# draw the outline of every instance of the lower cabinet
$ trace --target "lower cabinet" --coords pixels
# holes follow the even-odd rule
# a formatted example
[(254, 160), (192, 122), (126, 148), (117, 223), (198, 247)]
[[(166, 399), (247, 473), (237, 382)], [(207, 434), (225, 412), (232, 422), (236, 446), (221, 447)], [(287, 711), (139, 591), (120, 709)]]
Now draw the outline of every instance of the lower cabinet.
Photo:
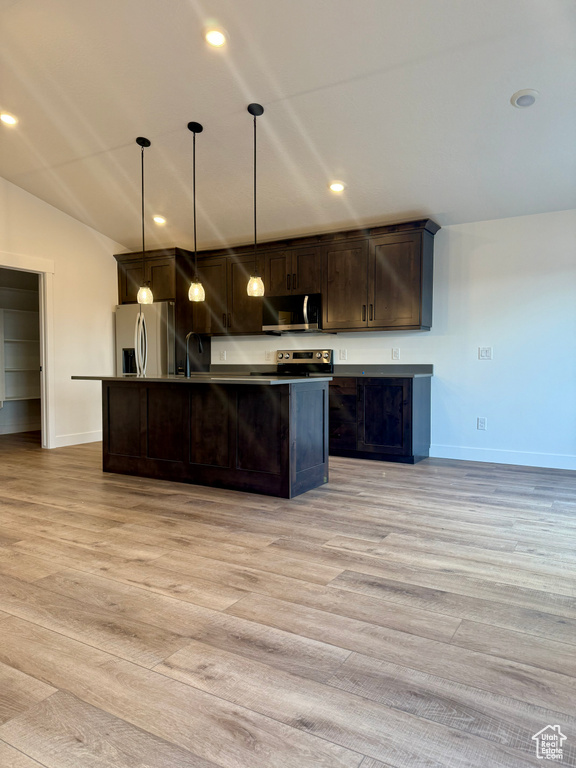
[(329, 446), (331, 455), (410, 463), (414, 463), (428, 456), (430, 444), (430, 388), (431, 380), (429, 376), (415, 377), (335, 377), (330, 384)]

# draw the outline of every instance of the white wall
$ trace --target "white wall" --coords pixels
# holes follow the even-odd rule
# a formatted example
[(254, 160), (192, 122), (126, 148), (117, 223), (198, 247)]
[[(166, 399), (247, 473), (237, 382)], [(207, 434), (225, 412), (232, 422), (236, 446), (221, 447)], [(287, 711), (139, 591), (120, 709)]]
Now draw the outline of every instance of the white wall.
[(46, 272), (45, 283), (49, 317), (46, 331), (53, 363), (48, 372), (51, 438), (49, 448), (101, 439), (101, 409), (100, 382), (71, 381), (71, 375), (114, 374), (113, 310), (117, 302), (117, 269), (113, 255), (126, 249), (5, 180), (0, 178), (0, 266)]
[[(391, 347), (400, 347), (401, 364), (433, 363), (435, 373), (432, 383), (432, 437), (431, 456), (571, 469), (576, 468), (576, 210), (445, 227), (435, 236), (434, 314), (433, 329), (429, 332), (368, 333), (225, 339), (213, 339), (212, 362), (218, 365), (221, 350), (227, 350), (227, 363), (265, 364), (265, 350), (321, 346), (348, 350), (348, 364), (391, 363)], [(492, 361), (478, 361), (478, 346), (494, 348)], [(476, 430), (477, 417), (487, 417), (487, 431)]]

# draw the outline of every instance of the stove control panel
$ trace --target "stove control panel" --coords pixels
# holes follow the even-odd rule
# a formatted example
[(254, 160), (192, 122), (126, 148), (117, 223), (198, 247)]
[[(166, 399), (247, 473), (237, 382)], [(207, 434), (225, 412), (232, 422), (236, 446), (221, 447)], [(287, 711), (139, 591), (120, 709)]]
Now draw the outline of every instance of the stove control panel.
[(277, 361), (280, 363), (288, 362), (295, 365), (302, 364), (304, 365), (317, 362), (331, 365), (333, 362), (333, 350), (278, 350), (276, 356)]

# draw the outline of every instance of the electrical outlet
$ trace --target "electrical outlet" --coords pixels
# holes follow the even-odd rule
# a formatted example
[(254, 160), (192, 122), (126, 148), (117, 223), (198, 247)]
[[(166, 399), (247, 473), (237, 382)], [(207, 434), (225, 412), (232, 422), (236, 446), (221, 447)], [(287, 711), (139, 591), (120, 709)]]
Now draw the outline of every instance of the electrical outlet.
[(486, 430), (487, 428), (487, 418), (485, 417), (478, 417), (477, 420), (477, 429), (480, 430)]
[(346, 361), (347, 359), (347, 349), (339, 349), (339, 360), (342, 361)]
[(265, 353), (265, 361), (268, 362), (272, 362), (274, 353), (272, 350), (266, 350)]
[(392, 348), (392, 359), (395, 360), (400, 360), (400, 348)]
[(492, 347), (478, 347), (478, 360), (492, 360)]
[(221, 350), (219, 353), (219, 360), (222, 361), (226, 361), (227, 354), (226, 350)]

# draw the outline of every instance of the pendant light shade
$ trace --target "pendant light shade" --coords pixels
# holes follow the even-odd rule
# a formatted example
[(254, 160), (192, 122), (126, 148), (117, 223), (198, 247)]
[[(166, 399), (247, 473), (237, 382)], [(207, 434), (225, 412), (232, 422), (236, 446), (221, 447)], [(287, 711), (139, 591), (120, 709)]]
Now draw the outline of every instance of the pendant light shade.
[(249, 279), (247, 290), (248, 295), (254, 297), (260, 297), (264, 296), (265, 292), (264, 284), (262, 278), (258, 275), (252, 275)]
[(193, 193), (193, 226), (194, 248), (194, 275), (188, 291), (188, 297), (191, 302), (201, 302), (205, 301), (205, 291), (203, 286), (198, 277), (197, 270), (197, 243), (196, 220), (196, 175), (195, 171), (196, 167), (196, 134), (203, 132), (203, 126), (196, 122), (189, 122), (187, 126), (189, 130), (193, 133), (193, 171), (192, 175)]
[(152, 291), (149, 285), (141, 285), (138, 291), (137, 298), (137, 304), (153, 304), (153, 296)]
[(193, 302), (201, 302), (205, 301), (205, 291), (203, 285), (195, 278), (191, 283), (189, 288), (188, 295), (189, 300)]
[(264, 109), (260, 104), (252, 103), (247, 108), (248, 112), (253, 116), (253, 206), (254, 228), (254, 253), (255, 271), (249, 278), (247, 289), (247, 295), (254, 297), (260, 297), (264, 296), (265, 290), (262, 278), (259, 274), (258, 269), (257, 238), (257, 193), (256, 156), (257, 143), (256, 122), (256, 118), (264, 113)]
[(153, 304), (153, 296), (149, 281), (145, 283), (145, 234), (144, 179), (144, 149), (150, 146), (151, 142), (146, 138), (142, 137), (138, 137), (135, 142), (141, 147), (141, 216), (142, 238), (142, 283), (138, 291), (137, 300), (138, 304)]

